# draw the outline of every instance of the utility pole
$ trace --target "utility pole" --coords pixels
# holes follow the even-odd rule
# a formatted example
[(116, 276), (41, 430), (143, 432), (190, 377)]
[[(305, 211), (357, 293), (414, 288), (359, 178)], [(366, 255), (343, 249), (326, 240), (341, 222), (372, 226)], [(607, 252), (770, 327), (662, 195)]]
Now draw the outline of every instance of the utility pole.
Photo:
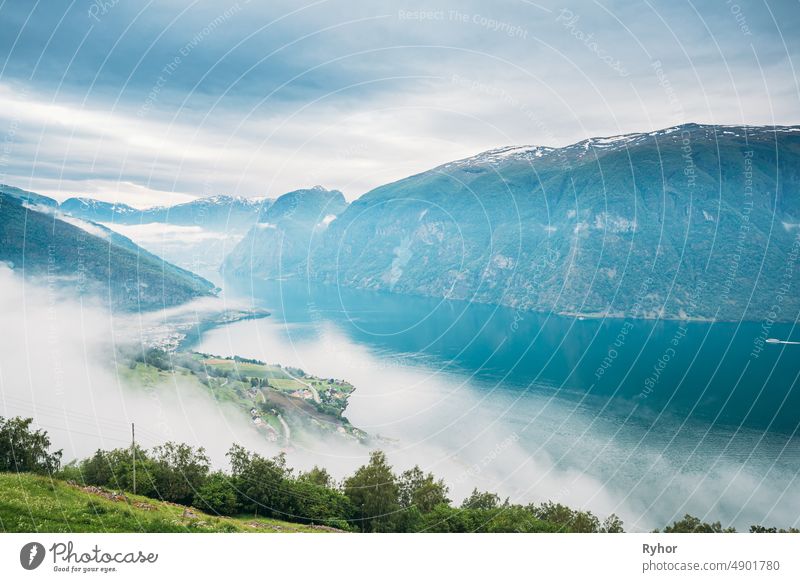
[(136, 454), (135, 445), (135, 427), (134, 423), (131, 424), (132, 438), (132, 443), (131, 447), (132, 451), (133, 467), (133, 494), (136, 495), (136, 461), (135, 452)]

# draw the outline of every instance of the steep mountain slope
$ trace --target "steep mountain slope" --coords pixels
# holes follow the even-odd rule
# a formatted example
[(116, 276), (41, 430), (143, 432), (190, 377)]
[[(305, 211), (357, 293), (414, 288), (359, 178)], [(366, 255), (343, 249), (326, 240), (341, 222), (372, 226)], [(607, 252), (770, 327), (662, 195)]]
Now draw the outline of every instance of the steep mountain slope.
[(49, 284), (102, 298), (114, 307), (127, 310), (144, 310), (177, 305), (194, 298), (212, 294), (214, 287), (210, 282), (188, 271), (179, 268), (140, 248), (128, 239), (101, 226), (62, 214), (50, 206), (30, 205), (26, 200), (2, 192), (0, 199), (0, 259), (28, 277), (45, 278)]
[(220, 195), (195, 200), (172, 206), (162, 206), (139, 210), (124, 204), (116, 204), (85, 198), (69, 198), (60, 205), (60, 210), (71, 215), (93, 221), (132, 225), (152, 223), (165, 223), (182, 226), (196, 226), (209, 230), (225, 232), (234, 231), (246, 231), (257, 221), (260, 213), (268, 208), (272, 201), (268, 199), (250, 199)]
[(270, 278), (282, 277), (284, 273), (293, 274), (301, 272), (306, 264), (310, 250), (315, 248), (328, 226), (347, 206), (344, 197), (340, 191), (331, 191), (318, 186), (311, 189), (294, 191), (280, 196), (226, 258), (222, 270), (228, 275), (251, 276)]
[[(340, 285), (499, 304), (520, 309), (576, 314), (640, 317), (745, 319), (795, 319), (800, 308), (797, 266), (800, 229), (800, 127), (733, 127), (690, 124), (653, 132), (587, 140), (564, 148), (506, 147), (457, 161), (373, 190), (351, 204), (312, 245), (311, 264), (295, 263), (293, 274)], [(255, 244), (254, 252), (272, 252)], [(280, 275), (287, 276), (291, 270), (284, 265)]]
[(0, 185), (0, 194), (4, 194), (22, 201), (42, 206), (51, 207), (58, 207), (58, 202), (52, 198), (18, 188), (13, 186), (5, 185)]

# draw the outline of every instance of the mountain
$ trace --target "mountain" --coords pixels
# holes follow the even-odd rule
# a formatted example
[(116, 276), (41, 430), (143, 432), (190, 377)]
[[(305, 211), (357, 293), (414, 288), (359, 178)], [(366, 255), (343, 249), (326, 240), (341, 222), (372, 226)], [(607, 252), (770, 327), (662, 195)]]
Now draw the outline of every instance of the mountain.
[(0, 185), (0, 195), (4, 195), (15, 198), (15, 199), (45, 207), (58, 207), (58, 202), (52, 198), (11, 186), (7, 185)]
[(319, 236), (294, 241), (280, 240), (284, 246), (305, 245), (309, 259), (277, 263), (275, 239), (251, 240), (236, 256), (238, 266), (252, 264), (254, 277), (311, 277), (318, 281), (360, 288), (474, 301), (520, 309), (590, 316), (773, 320), (795, 320), (800, 306), (797, 266), (800, 238), (800, 127), (755, 127), (688, 124), (652, 132), (589, 139), (561, 148), (535, 146), (505, 147), (447, 164), (370, 191), (348, 206)]
[(259, 214), (267, 209), (272, 201), (268, 199), (253, 199), (220, 195), (193, 200), (189, 202), (171, 206), (161, 206), (139, 210), (124, 204), (104, 202), (87, 198), (69, 198), (60, 205), (60, 210), (70, 215), (96, 222), (103, 222), (130, 225), (153, 223), (164, 223), (182, 226), (198, 226), (207, 230), (226, 232), (246, 231), (258, 220)]
[(234, 275), (265, 277), (280, 277), (283, 273), (296, 274), (302, 271), (307, 263), (309, 250), (317, 246), (328, 225), (348, 206), (341, 191), (330, 191), (317, 186), (311, 189), (299, 190), (282, 195), (274, 202), (226, 258), (222, 268), (223, 272)]
[(113, 307), (125, 310), (146, 310), (177, 305), (197, 297), (212, 295), (214, 284), (190, 272), (175, 266), (144, 250), (127, 238), (99, 225), (63, 214), (51, 205), (30, 204), (27, 193), (18, 196), (12, 191), (4, 191), (0, 195), (0, 260), (28, 277), (46, 279), (47, 284), (103, 298)]
[(63, 212), (70, 215), (95, 222), (116, 222), (126, 224), (138, 218), (141, 211), (122, 203), (111, 203), (88, 198), (74, 197), (66, 200), (59, 205), (59, 209)]

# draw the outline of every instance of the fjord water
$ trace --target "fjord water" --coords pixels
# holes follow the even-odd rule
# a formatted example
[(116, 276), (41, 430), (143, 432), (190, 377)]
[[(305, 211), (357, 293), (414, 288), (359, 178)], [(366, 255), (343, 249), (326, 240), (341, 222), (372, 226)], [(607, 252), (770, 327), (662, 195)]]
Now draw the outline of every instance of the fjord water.
[[(755, 523), (798, 525), (800, 502), (796, 493), (800, 458), (798, 446), (800, 346), (757, 342), (764, 332), (761, 322), (733, 323), (572, 318), (483, 305), (287, 282), (227, 281), (226, 294), (245, 298), (273, 313), (270, 318), (238, 323), (206, 333), (196, 349), (215, 354), (237, 354), (301, 367), (314, 374), (347, 378), (357, 386), (346, 415), (354, 424), (374, 435), (381, 435), (399, 469), (416, 462), (446, 477), (457, 500), (474, 486), (496, 490), (521, 502), (551, 499), (605, 513), (620, 513), (631, 530), (659, 527), (687, 512), (744, 528)], [(792, 325), (773, 324), (767, 336), (790, 340), (800, 333)], [(346, 461), (320, 443), (313, 451), (323, 464)]]

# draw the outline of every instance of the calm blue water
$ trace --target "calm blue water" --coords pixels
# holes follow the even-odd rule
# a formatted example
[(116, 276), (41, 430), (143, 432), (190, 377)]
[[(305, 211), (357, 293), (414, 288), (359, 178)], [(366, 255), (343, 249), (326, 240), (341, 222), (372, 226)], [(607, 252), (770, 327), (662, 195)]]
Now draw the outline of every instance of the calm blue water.
[[(249, 295), (256, 304), (271, 310), (275, 319), (291, 323), (329, 322), (353, 341), (445, 371), (470, 375), (477, 383), (505, 390), (552, 393), (567, 399), (578, 399), (619, 415), (650, 419), (665, 414), (731, 427), (745, 427), (790, 435), (800, 427), (800, 345), (767, 344), (754, 356), (754, 343), (763, 332), (761, 323), (720, 323), (574, 318), (518, 311), (492, 306), (345, 289), (292, 282), (228, 282), (230, 292)], [(800, 338), (800, 331), (792, 325), (774, 324), (768, 336), (787, 340)], [(290, 333), (298, 340), (314, 328), (299, 327)]]
[[(686, 513), (746, 529), (753, 523), (800, 526), (800, 441), (797, 437), (800, 408), (797, 381), (800, 370), (799, 346), (767, 344), (757, 357), (751, 354), (762, 325), (579, 319), (524, 312), (490, 306), (283, 282), (227, 281), (224, 294), (272, 311), (270, 318), (240, 322), (205, 333), (196, 348), (209, 353), (244, 356), (301, 367), (317, 375), (346, 378), (357, 386), (347, 411), (349, 420), (372, 435), (390, 436), (389, 457), (400, 469), (418, 463), (446, 479), (457, 501), (475, 486), (499, 492), (521, 502), (553, 500), (590, 509), (601, 515), (617, 512), (632, 531), (661, 527)], [(299, 453), (344, 475), (364, 459), (326, 442), (309, 445)], [(794, 327), (774, 324), (768, 337), (796, 339)]]

